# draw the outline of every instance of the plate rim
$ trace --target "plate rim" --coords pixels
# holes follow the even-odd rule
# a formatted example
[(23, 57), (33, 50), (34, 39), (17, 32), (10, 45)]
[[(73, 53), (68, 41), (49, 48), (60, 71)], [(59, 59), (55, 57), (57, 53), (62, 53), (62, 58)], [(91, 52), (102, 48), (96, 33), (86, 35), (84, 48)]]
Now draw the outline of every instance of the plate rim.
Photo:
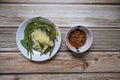
[[(17, 44), (17, 48), (18, 48), (18, 50), (20, 51), (21, 54), (26, 58), (32, 61), (45, 61), (48, 60), (54, 57), (57, 53), (61, 45), (61, 42), (62, 40), (61, 40), (61, 32), (58, 26), (55, 24), (55, 22), (49, 18), (43, 17), (42, 16), (34, 16), (34, 17), (30, 17), (30, 18), (25, 19), (19, 26), (16, 33), (16, 44)], [(19, 43), (20, 40), (18, 39), (18, 37), (20, 33), (19, 33), (21, 29), (23, 27), (23, 28), (26, 28), (26, 26), (23, 27), (23, 24), (24, 24), (29, 20), (31, 21), (33, 19), (38, 17), (41, 17), (50, 20), (51, 22), (55, 24), (56, 29), (58, 31), (59, 34), (59, 36), (57, 37), (57, 40), (59, 38), (59, 41), (57, 42), (59, 44), (57, 45), (58, 46), (57, 49), (55, 51), (54, 54), (53, 54), (53, 52), (52, 53), (53, 55), (52, 55), (46, 58), (46, 59), (39, 59), (39, 60), (33, 59), (34, 58), (30, 59), (30, 56), (28, 55), (26, 56), (26, 53), (27, 51), (26, 52), (21, 51)], [(22, 46), (23, 49), (24, 47)], [(28, 23), (27, 23), (28, 24)], [(23, 33), (24, 34), (24, 33)], [(24, 35), (23, 35), (24, 36)], [(56, 45), (56, 44), (55, 45)], [(35, 54), (34, 54), (35, 55)], [(33, 55), (32, 56), (33, 56)], [(39, 56), (40, 56), (40, 55)]]

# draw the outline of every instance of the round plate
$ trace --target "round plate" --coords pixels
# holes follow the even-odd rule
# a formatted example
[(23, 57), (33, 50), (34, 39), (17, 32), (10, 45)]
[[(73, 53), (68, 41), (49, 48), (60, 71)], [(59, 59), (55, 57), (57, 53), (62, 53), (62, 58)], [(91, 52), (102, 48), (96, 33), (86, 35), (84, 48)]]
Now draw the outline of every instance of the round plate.
[[(32, 59), (29, 57), (31, 56), (27, 54), (27, 50), (22, 46), (21, 41), (24, 37), (24, 31), (26, 27), (26, 26), (30, 21), (31, 23), (32, 18), (33, 19), (38, 17), (34, 17), (27, 19), (23, 22), (22, 22), (17, 31), (16, 36), (16, 41), (18, 48), (20, 51), (25, 57), (33, 61), (44, 61), (49, 59), (53, 57), (57, 52), (60, 47), (61, 43), (61, 33), (58, 27), (56, 25), (56, 29), (59, 34), (57, 37), (57, 41), (55, 41), (55, 45), (52, 52), (51, 56), (49, 56), (50, 52), (49, 52), (46, 54), (41, 56), (40, 53), (41, 55), (41, 53), (33, 49), (33, 51), (34, 55), (32, 55)], [(54, 23), (53, 20), (52, 22)], [(46, 17), (45, 19), (47, 19)]]

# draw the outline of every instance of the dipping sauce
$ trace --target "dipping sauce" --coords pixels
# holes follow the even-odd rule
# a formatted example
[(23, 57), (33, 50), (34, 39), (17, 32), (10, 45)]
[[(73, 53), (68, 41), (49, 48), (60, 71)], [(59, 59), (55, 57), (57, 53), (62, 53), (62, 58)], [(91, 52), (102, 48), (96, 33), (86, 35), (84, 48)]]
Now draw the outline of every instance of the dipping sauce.
[(86, 43), (87, 37), (86, 33), (78, 28), (76, 29), (70, 33), (68, 37), (69, 41), (69, 42), (73, 47), (77, 48), (81, 47)]

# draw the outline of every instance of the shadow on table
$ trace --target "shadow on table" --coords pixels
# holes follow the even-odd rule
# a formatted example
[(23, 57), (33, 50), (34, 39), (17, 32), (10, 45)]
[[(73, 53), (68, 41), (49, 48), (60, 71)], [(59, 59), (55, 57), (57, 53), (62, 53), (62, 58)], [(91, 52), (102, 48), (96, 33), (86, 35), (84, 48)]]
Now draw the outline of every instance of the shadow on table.
[(43, 64), (51, 62), (53, 59), (54, 61), (54, 59), (57, 55), (58, 54), (55, 55), (50, 59), (43, 61), (33, 61), (29, 60), (32, 62), (40, 64)]
[(86, 57), (84, 56), (88, 54), (88, 51), (82, 53), (78, 53), (70, 52), (73, 57), (77, 58), (81, 58)]

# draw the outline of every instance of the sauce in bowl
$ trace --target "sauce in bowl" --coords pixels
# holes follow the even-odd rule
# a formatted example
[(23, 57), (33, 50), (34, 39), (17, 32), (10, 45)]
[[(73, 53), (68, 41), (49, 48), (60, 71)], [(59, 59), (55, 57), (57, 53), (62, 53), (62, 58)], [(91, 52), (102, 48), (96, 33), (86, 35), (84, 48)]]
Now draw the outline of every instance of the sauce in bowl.
[(69, 34), (68, 39), (70, 44), (77, 49), (83, 46), (84, 45), (85, 45), (87, 38), (87, 37), (86, 33), (78, 28), (74, 30)]

